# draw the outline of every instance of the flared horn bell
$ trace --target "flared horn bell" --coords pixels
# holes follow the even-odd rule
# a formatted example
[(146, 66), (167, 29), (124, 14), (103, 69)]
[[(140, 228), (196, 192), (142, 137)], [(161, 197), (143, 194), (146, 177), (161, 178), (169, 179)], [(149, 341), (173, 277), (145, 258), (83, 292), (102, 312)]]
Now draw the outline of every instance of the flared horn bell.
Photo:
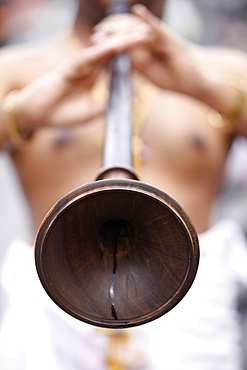
[(182, 299), (189, 289), (195, 277), (199, 259), (198, 240), (192, 224), (178, 203), (158, 189), (139, 181), (124, 179), (111, 179), (92, 182), (73, 191), (60, 200), (52, 209), (45, 219), (38, 235), (36, 243), (35, 256), (38, 274), (46, 291), (58, 306), (71, 315), (78, 319), (97, 326), (112, 328), (119, 328), (135, 326), (154, 320), (169, 311)]

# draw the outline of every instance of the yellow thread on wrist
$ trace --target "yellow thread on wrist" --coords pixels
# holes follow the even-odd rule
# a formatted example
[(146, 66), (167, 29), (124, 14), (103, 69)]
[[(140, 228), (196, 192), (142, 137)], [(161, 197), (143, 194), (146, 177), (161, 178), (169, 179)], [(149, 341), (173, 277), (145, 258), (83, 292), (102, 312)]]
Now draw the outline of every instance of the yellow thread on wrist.
[(230, 77), (229, 81), (229, 85), (235, 89), (236, 93), (235, 99), (232, 110), (229, 114), (224, 115), (219, 112), (215, 110), (211, 110), (208, 117), (209, 123), (214, 127), (230, 132), (234, 131), (236, 123), (241, 116), (245, 105), (246, 99), (246, 90), (243, 83), (239, 79)]
[(18, 129), (17, 124), (14, 113), (17, 97), (17, 91), (15, 90), (11, 92), (6, 96), (3, 106), (3, 112), (5, 113), (6, 119), (6, 127), (10, 141), (14, 147), (15, 148), (20, 151), (26, 150), (28, 147), (28, 139), (23, 138), (20, 133)]

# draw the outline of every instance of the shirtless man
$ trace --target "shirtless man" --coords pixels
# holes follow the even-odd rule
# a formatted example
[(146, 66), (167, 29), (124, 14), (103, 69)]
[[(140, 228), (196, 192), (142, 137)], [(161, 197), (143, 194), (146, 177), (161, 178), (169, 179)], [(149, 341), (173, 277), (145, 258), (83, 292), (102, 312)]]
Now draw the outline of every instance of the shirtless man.
[[(32, 214), (34, 237), (45, 214), (54, 203), (70, 190), (94, 180), (101, 166), (102, 143), (109, 74), (105, 64), (114, 53), (128, 50), (133, 64), (132, 80), (134, 112), (138, 112), (134, 125), (141, 142), (141, 150), (134, 152), (139, 164), (136, 170), (140, 179), (165, 191), (180, 203), (192, 220), (198, 233), (207, 239), (210, 226), (211, 207), (220, 188), (226, 159), (235, 135), (247, 135), (247, 104), (245, 97), (247, 78), (247, 56), (241, 52), (194, 46), (172, 35), (158, 19), (162, 17), (164, 0), (149, 0), (141, 1), (152, 13), (140, 5), (132, 6), (132, 14), (116, 15), (104, 18), (107, 1), (99, 0), (80, 0), (77, 16), (73, 28), (62, 35), (39, 44), (5, 49), (0, 53), (0, 145), (3, 150), (8, 150), (13, 160)], [(185, 343), (196, 351), (197, 360), (193, 363), (186, 346), (185, 357), (181, 356), (184, 369), (240, 369), (238, 342), (231, 338), (216, 355), (212, 354), (217, 345), (207, 350), (204, 342), (199, 340), (201, 332), (196, 334), (191, 344), (184, 334)], [(164, 369), (166, 364), (168, 369), (181, 369), (182, 364), (173, 364), (170, 346), (165, 357), (161, 361), (163, 348), (153, 344), (150, 363), (156, 363), (146, 369)], [(230, 317), (218, 314), (226, 320), (217, 327), (216, 321), (207, 318), (207, 314), (202, 318), (217, 329), (217, 334), (212, 332), (206, 341), (208, 346), (215, 341), (220, 345), (222, 338), (217, 341), (216, 337)], [(240, 263), (239, 271), (234, 264), (234, 277), (228, 277), (242, 282), (247, 280)], [(231, 261), (247, 261), (244, 250), (240, 251)], [(195, 296), (206, 288), (202, 283), (205, 276), (199, 281)], [(63, 369), (88, 369), (84, 362), (79, 368), (71, 364)], [(176, 332), (171, 323), (179, 323), (169, 312), (171, 332)], [(9, 126), (13, 119), (18, 131), (10, 133)], [(198, 312), (206, 312), (204, 300), (201, 306), (194, 309)], [(228, 240), (233, 229), (227, 224), (225, 228)], [(100, 360), (90, 368), (102, 369)], [(47, 367), (56, 369), (57, 364), (48, 362)], [(162, 320), (153, 326), (159, 331)], [(236, 297), (234, 288), (233, 296), (227, 299), (228, 303)], [(211, 273), (214, 266), (209, 264), (207, 272)], [(183, 352), (182, 348), (177, 349), (178, 357)], [(199, 330), (200, 318), (194, 326)], [(161, 336), (160, 341), (165, 346), (165, 339)], [(234, 315), (230, 306), (229, 315)], [(184, 306), (184, 314), (189, 313)], [(167, 343), (172, 344), (171, 336)], [(230, 268), (223, 272), (228, 274)], [(141, 93), (148, 90), (147, 95)], [(29, 369), (28, 365), (22, 369)]]

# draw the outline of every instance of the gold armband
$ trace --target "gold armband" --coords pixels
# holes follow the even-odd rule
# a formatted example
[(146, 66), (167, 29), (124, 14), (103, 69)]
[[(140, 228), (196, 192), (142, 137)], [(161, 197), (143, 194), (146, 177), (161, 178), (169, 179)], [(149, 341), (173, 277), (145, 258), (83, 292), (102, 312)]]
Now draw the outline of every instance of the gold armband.
[(3, 112), (5, 113), (6, 121), (6, 127), (10, 141), (14, 147), (15, 148), (20, 151), (26, 150), (28, 147), (28, 141), (29, 137), (27, 138), (23, 138), (18, 129), (17, 124), (14, 113), (16, 101), (17, 99), (17, 91), (15, 90), (11, 92), (6, 96), (3, 106)]
[(234, 131), (236, 122), (240, 117), (244, 108), (246, 100), (246, 90), (243, 83), (239, 79), (235, 78), (231, 78), (229, 84), (229, 85), (235, 89), (236, 93), (235, 99), (233, 105), (233, 107), (230, 113), (226, 115), (224, 115), (215, 110), (210, 110), (208, 118), (211, 126), (230, 132)]

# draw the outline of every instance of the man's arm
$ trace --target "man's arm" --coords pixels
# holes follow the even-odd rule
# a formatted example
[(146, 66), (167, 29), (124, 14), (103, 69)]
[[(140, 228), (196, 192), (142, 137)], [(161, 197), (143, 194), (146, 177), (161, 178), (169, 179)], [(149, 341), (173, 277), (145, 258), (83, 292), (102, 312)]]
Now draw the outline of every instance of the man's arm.
[(98, 45), (109, 38), (117, 51), (129, 50), (134, 68), (143, 74), (154, 83), (164, 89), (173, 91), (190, 96), (206, 104), (215, 111), (215, 117), (218, 116), (218, 124), (230, 122), (231, 130), (247, 136), (247, 103), (245, 98), (247, 83), (247, 55), (239, 51), (227, 51), (222, 49), (216, 50), (192, 44), (170, 33), (161, 20), (155, 17), (143, 6), (139, 4), (132, 7), (132, 14), (112, 16), (103, 20), (95, 29), (95, 33), (91, 40)]
[[(102, 110), (102, 102), (95, 102), (89, 92), (106, 61), (114, 52), (110, 45), (97, 45), (85, 49), (62, 62), (49, 71), (17, 91), (11, 91), (10, 75), (9, 79), (5, 77), (0, 93), (1, 100), (0, 101), (0, 149), (4, 149), (18, 146), (18, 140), (21, 147), (25, 142), (33, 132), (41, 127), (54, 126), (54, 127), (80, 124), (93, 118)], [(3, 62), (0, 57), (0, 71), (3, 64), (7, 63), (8, 58)], [(87, 102), (83, 105), (82, 100)], [(91, 104), (93, 108), (89, 109)]]

